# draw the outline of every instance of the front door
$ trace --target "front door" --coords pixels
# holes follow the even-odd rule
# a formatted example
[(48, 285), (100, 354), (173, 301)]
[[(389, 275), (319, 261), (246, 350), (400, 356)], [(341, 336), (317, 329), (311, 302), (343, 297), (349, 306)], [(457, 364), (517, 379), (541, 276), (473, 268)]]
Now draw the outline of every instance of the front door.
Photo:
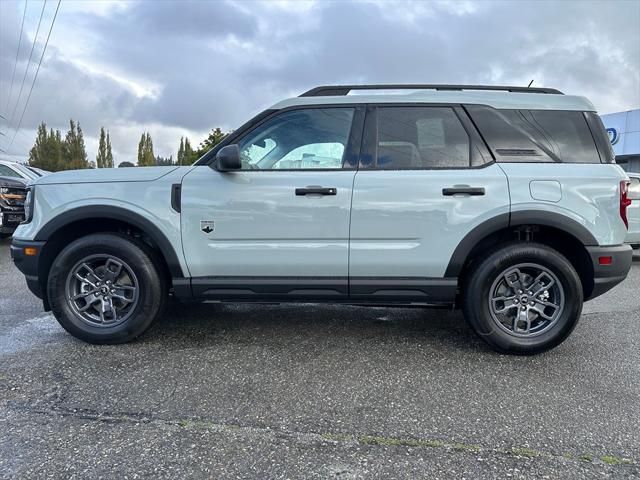
[(184, 178), (182, 188), (182, 224), (183, 246), (195, 294), (220, 299), (257, 299), (299, 296), (300, 300), (340, 298), (348, 294), (348, 246), (351, 196), (361, 132), (352, 127), (363, 114), (358, 108), (312, 108), (306, 107), (276, 113), (237, 140), (243, 165), (242, 170), (223, 173), (207, 166), (197, 166)]

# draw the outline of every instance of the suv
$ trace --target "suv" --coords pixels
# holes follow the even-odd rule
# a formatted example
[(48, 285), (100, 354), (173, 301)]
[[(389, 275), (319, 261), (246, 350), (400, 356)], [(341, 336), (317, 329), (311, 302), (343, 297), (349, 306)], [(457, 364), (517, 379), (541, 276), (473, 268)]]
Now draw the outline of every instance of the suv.
[(633, 248), (640, 249), (640, 173), (636, 173), (628, 172), (630, 180), (630, 184), (628, 196), (631, 203), (628, 207), (628, 219), (629, 227), (626, 239), (626, 243), (631, 244)]
[(217, 302), (321, 302), (378, 305), (461, 306), (468, 322), (483, 340), (499, 351), (526, 354), (553, 348), (568, 336), (579, 320), (584, 300), (595, 298), (622, 281), (631, 267), (632, 249), (625, 244), (628, 177), (615, 162), (606, 132), (592, 104), (583, 97), (565, 95), (554, 89), (486, 86), (429, 85), (319, 86), (297, 97), (280, 102), (243, 125), (192, 166), (72, 171), (50, 174), (35, 181), (27, 200), (27, 221), (17, 229), (11, 248), (13, 258), (33, 291), (69, 333), (91, 343), (128, 342), (143, 333), (159, 315), (168, 296)]
[(5, 238), (10, 236), (21, 222), (25, 219), (24, 212), (24, 204), (27, 184), (20, 178), (0, 176), (0, 238)]

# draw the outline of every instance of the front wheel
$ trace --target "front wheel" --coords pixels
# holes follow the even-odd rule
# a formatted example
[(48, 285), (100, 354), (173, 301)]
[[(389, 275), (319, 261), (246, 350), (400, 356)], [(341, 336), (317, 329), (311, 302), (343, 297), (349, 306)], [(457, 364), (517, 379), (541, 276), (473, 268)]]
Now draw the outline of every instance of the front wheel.
[(127, 342), (141, 335), (161, 313), (167, 294), (167, 283), (157, 266), (152, 250), (140, 241), (118, 234), (105, 233), (88, 235), (71, 243), (58, 255), (53, 264), (48, 278), (48, 296), (52, 311), (62, 327), (74, 336), (89, 343), (110, 344)]
[(476, 265), (469, 274), (464, 293), (464, 316), (477, 334), (495, 350), (506, 353), (531, 354), (542, 352), (558, 345), (571, 333), (581, 314), (583, 303), (583, 292), (580, 279), (571, 263), (559, 252), (542, 244), (528, 243), (513, 243), (504, 246)]

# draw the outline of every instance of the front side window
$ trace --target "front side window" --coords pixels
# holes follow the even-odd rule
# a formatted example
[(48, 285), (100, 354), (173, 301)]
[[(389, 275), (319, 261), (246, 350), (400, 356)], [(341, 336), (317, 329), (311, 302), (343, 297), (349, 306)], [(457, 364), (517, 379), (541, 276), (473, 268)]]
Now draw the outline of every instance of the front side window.
[(354, 114), (354, 108), (307, 108), (288, 111), (271, 118), (259, 126), (238, 142), (243, 170), (295, 170), (318, 169), (342, 169), (344, 154), (348, 141)]
[(378, 135), (376, 167), (380, 169), (417, 169), (470, 167), (470, 141), (467, 133), (453, 109), (449, 107), (379, 107), (378, 112)]

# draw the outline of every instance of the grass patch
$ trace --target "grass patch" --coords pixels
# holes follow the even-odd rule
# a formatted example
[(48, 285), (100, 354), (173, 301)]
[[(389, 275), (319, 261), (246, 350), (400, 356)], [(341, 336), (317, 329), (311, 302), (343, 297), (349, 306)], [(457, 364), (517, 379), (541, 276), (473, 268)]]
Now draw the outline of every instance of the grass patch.
[(349, 441), (353, 439), (353, 436), (349, 434), (339, 434), (331, 433), (327, 432), (329, 433), (323, 433), (322, 435), (323, 439), (330, 441), (336, 441), (340, 442)]
[(178, 421), (178, 425), (181, 427), (186, 428), (190, 426), (191, 422), (185, 419)]
[(453, 449), (457, 451), (467, 451), (476, 452), (480, 451), (480, 446), (475, 444), (455, 443), (452, 446)]
[(591, 462), (593, 461), (593, 456), (590, 454), (583, 454), (579, 455), (578, 459), (582, 461)]
[(517, 456), (523, 457), (530, 458), (536, 457), (540, 455), (540, 452), (536, 450), (529, 448), (523, 447), (525, 448), (516, 448), (512, 449), (512, 453)]
[(405, 439), (363, 435), (363, 436), (358, 437), (358, 442), (363, 445), (397, 446), (422, 447), (428, 447), (435, 448), (443, 446), (444, 444), (436, 440)]

